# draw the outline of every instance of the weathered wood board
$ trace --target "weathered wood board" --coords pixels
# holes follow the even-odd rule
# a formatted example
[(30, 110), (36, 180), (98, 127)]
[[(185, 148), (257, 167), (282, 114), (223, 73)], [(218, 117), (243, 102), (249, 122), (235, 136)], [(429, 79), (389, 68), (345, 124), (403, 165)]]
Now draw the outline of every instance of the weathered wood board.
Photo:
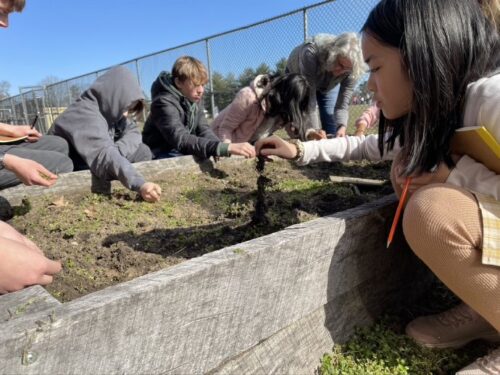
[(410, 290), (416, 293), (420, 288), (422, 267), (410, 251), (385, 248), (386, 233), (394, 211), (395, 196), (390, 197), (330, 216), (292, 226), (279, 232), (220, 250), (167, 269), (126, 282), (49, 309), (24, 315), (22, 319), (13, 319), (0, 322), (0, 361), (3, 373), (28, 374), (75, 374), (79, 373), (114, 374), (198, 374), (211, 372), (224, 374), (313, 373), (322, 353), (330, 350), (333, 343), (345, 341), (355, 326), (369, 324), (381, 311), (397, 301)]

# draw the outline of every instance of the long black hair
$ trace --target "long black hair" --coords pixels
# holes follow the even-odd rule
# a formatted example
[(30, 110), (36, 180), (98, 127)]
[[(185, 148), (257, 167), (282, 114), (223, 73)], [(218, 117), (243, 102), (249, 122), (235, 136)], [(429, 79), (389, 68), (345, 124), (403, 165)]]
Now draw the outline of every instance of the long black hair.
[(387, 148), (391, 150), (398, 135), (401, 143), (403, 160), (407, 162), (403, 175), (429, 171), (442, 162), (452, 165), (449, 147), (454, 131), (461, 126), (465, 95), (468, 84), (484, 76), (498, 68), (500, 59), (498, 33), (486, 19), (476, 0), (382, 0), (370, 13), (367, 20), (362, 28), (362, 32), (374, 38), (383, 44), (400, 50), (404, 67), (413, 85), (413, 100), (408, 114), (396, 120), (387, 120), (381, 112), (379, 130), (379, 147), (381, 154), (385, 148), (384, 137), (388, 132)]
[(299, 129), (303, 128), (304, 117), (307, 111), (308, 107), (310, 92), (310, 87), (306, 79), (303, 75), (294, 73), (289, 73), (270, 76), (268, 84), (261, 97), (261, 101), (267, 98), (267, 105), (266, 116), (271, 117), (279, 116), (285, 124), (292, 123)]

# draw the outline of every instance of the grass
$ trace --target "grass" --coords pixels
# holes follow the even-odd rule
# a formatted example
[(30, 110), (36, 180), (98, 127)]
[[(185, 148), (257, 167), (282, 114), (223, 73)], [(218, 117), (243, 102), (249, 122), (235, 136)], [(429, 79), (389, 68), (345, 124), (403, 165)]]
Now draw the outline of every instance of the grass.
[(347, 343), (335, 346), (331, 352), (323, 355), (318, 371), (322, 375), (424, 375), (431, 374), (442, 375), (453, 374), (470, 363), (476, 358), (485, 355), (489, 349), (494, 348), (494, 344), (477, 341), (459, 349), (432, 349), (421, 347), (403, 333), (405, 325), (416, 316), (430, 314), (445, 310), (459, 301), (441, 284), (437, 284), (426, 297), (424, 301), (419, 301), (415, 304), (387, 314), (370, 327), (359, 328)]

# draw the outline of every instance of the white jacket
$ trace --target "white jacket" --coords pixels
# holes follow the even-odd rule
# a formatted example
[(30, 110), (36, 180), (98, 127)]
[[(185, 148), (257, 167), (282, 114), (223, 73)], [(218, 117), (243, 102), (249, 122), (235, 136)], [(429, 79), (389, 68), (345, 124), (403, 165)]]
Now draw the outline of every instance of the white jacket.
[[(346, 137), (315, 141), (304, 142), (304, 155), (296, 162), (300, 165), (316, 162), (325, 162), (368, 159), (373, 161), (386, 160), (392, 160), (400, 150), (397, 139), (394, 149), (381, 157), (378, 148), (378, 135), (373, 135), (357, 137)], [(500, 73), (490, 77), (481, 79), (469, 85), (466, 95), (466, 103), (464, 117), (464, 126), (485, 126), (496, 140), (500, 142)], [(496, 200), (500, 200), (500, 176), (489, 170), (483, 165), (465, 155), (458, 161), (456, 166), (451, 172), (447, 180), (448, 183), (473, 191), (494, 197)]]

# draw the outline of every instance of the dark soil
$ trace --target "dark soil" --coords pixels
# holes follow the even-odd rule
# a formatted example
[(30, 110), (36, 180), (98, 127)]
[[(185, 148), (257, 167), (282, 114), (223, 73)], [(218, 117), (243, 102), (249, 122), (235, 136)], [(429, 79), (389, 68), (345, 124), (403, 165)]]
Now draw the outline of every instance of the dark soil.
[(376, 179), (388, 179), (389, 163), (360, 162), (319, 164), (299, 168), (286, 161), (266, 162), (262, 177), (266, 178), (265, 205), (267, 209), (265, 221), (258, 223), (252, 221), (257, 195), (257, 178), (256, 161), (243, 161), (238, 164), (222, 164), (210, 173), (189, 173), (185, 171), (172, 172), (159, 182), (163, 191), (160, 203), (152, 204), (139, 200), (136, 194), (123, 188), (115, 189), (111, 197), (92, 194), (65, 196), (47, 196), (23, 202), (23, 206), (15, 207), (16, 215), (10, 223), (38, 244), (48, 257), (61, 260), (64, 269), (46, 289), (61, 301), (67, 301), (83, 295), (181, 262), (224, 247), (274, 232), (294, 224), (348, 209), (393, 192), (390, 185), (370, 188), (330, 182), (329, 176), (352, 176)]

